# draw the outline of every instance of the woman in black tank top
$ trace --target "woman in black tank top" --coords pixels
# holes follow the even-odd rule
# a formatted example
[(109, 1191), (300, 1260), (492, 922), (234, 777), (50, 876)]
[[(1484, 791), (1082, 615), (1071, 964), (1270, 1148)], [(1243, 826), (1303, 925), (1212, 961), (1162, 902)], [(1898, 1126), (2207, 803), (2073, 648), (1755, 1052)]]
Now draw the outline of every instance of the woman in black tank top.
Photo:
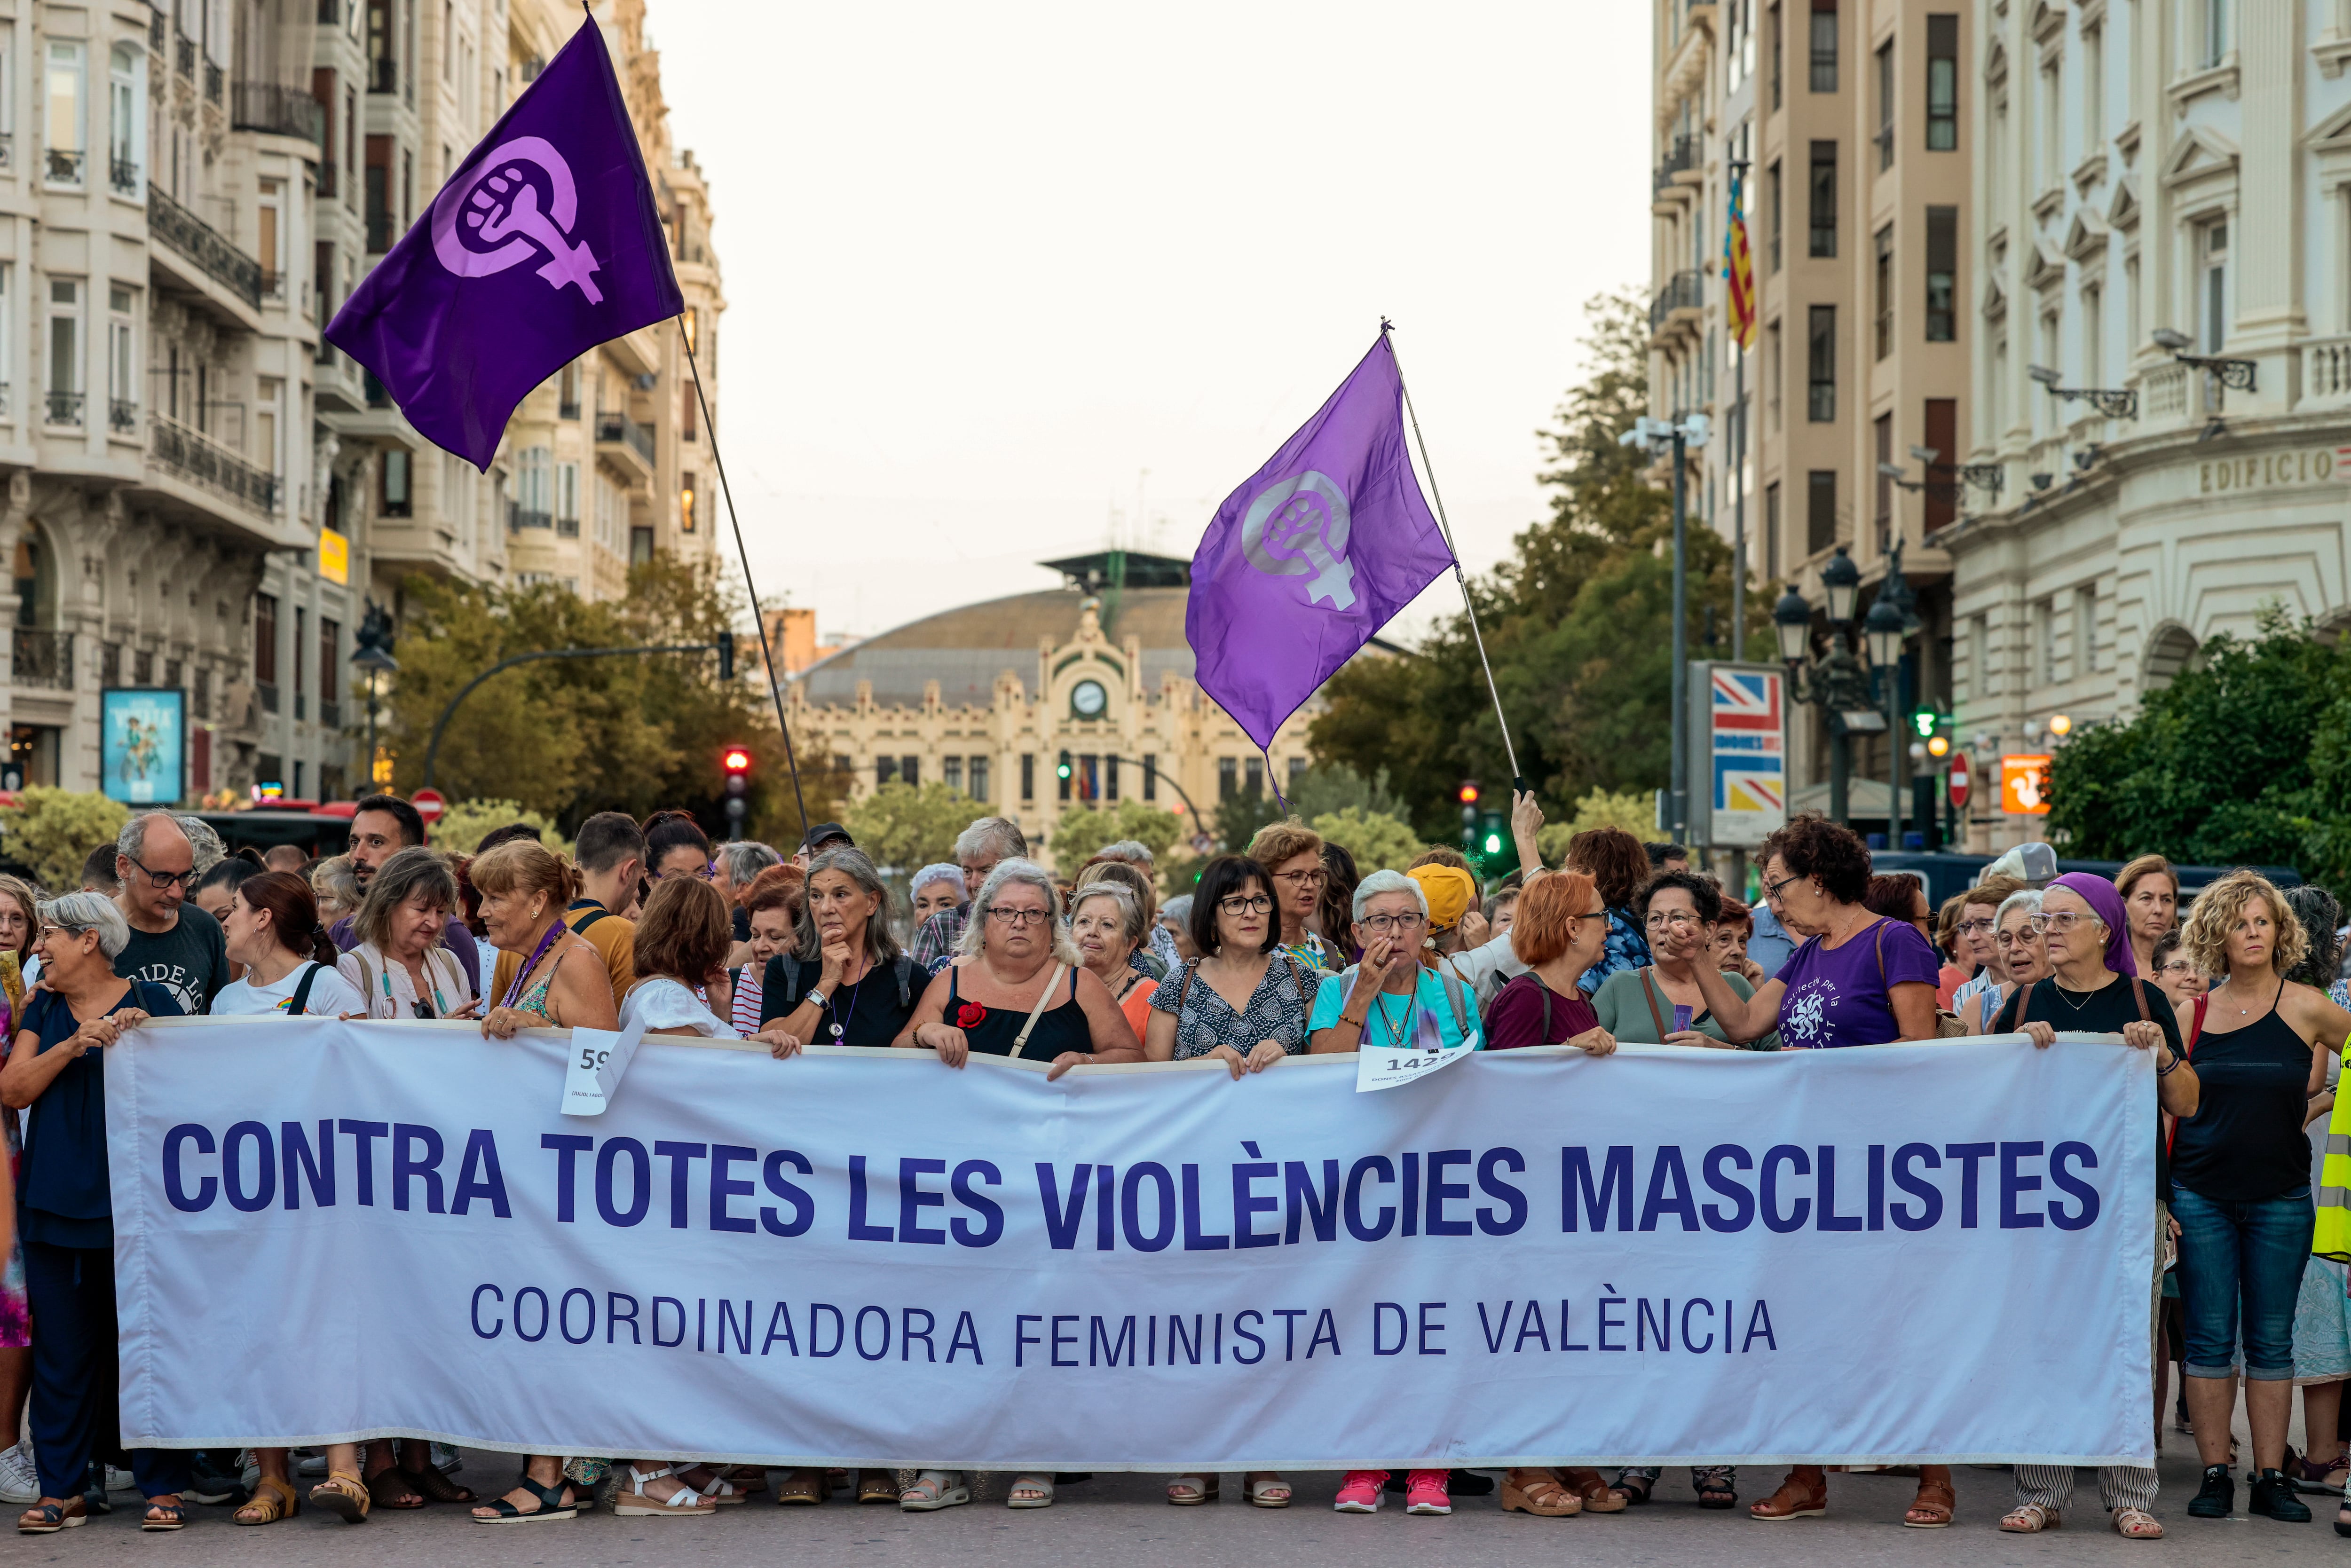
[(2195, 900), (2181, 944), (2200, 970), (2228, 977), (2196, 1005), (2200, 1023), (2189, 1055), (2200, 1084), (2200, 1105), (2179, 1123), (2170, 1153), (2171, 1211), (2179, 1234), (2179, 1264), (2186, 1318), (2186, 1392), (2204, 1471), (2202, 1489), (2188, 1510), (2195, 1517), (2224, 1517), (2234, 1508), (2228, 1432), (2235, 1396), (2231, 1363), (2241, 1337), (2254, 1473), (2249, 1511), (2298, 1522), (2311, 1517), (2282, 1470), (2294, 1385), (2293, 1322), (2314, 1223), (2304, 1122), (2308, 1098), (2325, 1086), (2325, 1052), (2341, 1049), (2351, 1031), (2351, 1014), (2316, 989), (2282, 977), (2302, 959), (2308, 939), (2277, 889), (2252, 871), (2239, 871), (2211, 884)]
[[(956, 1019), (970, 1053), (1054, 1060), (1065, 1052), (1089, 1052), (1092, 1045), (1090, 1024), (1078, 999), (1078, 983), (1082, 968), (1070, 970), (1064, 982), (1054, 988), (1044, 1011), (1035, 1014), (1033, 1027), (1027, 1012), (1015, 1009), (994, 1009), (962, 999), (959, 988), (959, 966), (950, 966), (945, 975), (949, 986), (944, 1018)], [(1019, 1039), (1025, 1028), (1029, 1033), (1025, 1043)]]

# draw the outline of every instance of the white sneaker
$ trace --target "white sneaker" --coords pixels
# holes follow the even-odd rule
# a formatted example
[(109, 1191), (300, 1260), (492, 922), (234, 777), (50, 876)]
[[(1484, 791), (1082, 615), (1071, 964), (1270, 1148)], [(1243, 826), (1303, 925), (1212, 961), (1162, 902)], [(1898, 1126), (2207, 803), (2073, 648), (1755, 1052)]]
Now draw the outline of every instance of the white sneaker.
[(459, 1449), (454, 1445), (432, 1442), (429, 1450), (430, 1463), (444, 1475), (454, 1475), (462, 1471), (463, 1462)]
[(131, 1471), (118, 1469), (110, 1465), (105, 1468), (106, 1490), (110, 1492), (138, 1490), (138, 1485)]
[(298, 1472), (300, 1476), (324, 1478), (328, 1472), (328, 1457), (323, 1451), (314, 1452), (300, 1450), (305, 1456), (298, 1460)]
[(21, 1444), (0, 1453), (0, 1501), (28, 1505), (39, 1500), (40, 1488), (37, 1470), (30, 1451)]

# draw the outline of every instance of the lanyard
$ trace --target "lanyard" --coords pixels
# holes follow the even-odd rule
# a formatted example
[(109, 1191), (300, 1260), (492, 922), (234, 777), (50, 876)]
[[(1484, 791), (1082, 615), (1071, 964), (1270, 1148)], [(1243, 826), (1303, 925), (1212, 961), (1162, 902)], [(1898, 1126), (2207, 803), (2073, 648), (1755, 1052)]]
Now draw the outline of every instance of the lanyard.
[(519, 967), (500, 1005), (506, 1008), (513, 1008), (523, 992), (529, 976), (567, 926), (559, 917), (549, 928), (524, 964)]
[(1414, 985), (1407, 996), (1401, 1022), (1392, 1022), (1385, 1009), (1384, 994), (1375, 992), (1370, 999), (1369, 1013), (1376, 1015), (1391, 1047), (1402, 1048), (1405, 1038), (1416, 1038), (1412, 1028), (1415, 1010), (1418, 1000), (1418, 977), (1415, 976)]
[[(397, 961), (386, 954), (386, 967), (379, 976), (387, 1003), (397, 1005), (391, 982), (391, 966)], [(436, 980), (429, 983), (434, 998), (436, 1017), (445, 1016), (447, 1009), (444, 997)], [(429, 958), (426, 962), (427, 974), (431, 973)]]
[(824, 1009), (834, 1018), (831, 1029), (836, 1045), (842, 1041), (847, 1025), (853, 1021), (853, 1016), (862, 997), (862, 985), (872, 973), (871, 963), (856, 983), (837, 988), (847, 988), (850, 992), (849, 1005), (845, 1012), (837, 1011), (834, 1008), (832, 996), (828, 996), (823, 1002)]

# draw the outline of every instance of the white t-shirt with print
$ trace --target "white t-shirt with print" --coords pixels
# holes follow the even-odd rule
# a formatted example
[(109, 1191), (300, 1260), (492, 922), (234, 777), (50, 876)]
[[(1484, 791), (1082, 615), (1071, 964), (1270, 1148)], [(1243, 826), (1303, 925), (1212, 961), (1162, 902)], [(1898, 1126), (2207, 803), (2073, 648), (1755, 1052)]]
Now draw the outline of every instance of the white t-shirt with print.
[(248, 977), (232, 982), (215, 996), (210, 1011), (214, 1016), (286, 1014), (305, 974), (314, 967), (319, 971), (305, 1003), (305, 1016), (333, 1018), (345, 1013), (365, 1014), (368, 1009), (364, 997), (332, 967), (314, 965), (307, 961), (298, 965), (275, 985), (258, 986)]

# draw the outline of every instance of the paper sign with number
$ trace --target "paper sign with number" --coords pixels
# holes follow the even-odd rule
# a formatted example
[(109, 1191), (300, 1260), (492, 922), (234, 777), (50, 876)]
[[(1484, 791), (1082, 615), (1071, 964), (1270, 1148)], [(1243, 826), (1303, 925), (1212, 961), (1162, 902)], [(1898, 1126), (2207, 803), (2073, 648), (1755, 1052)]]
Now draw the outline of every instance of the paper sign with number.
[(1359, 1051), (1357, 1087), (1358, 1092), (1389, 1089), (1426, 1077), (1470, 1052), (1472, 1046), (1465, 1045), (1437, 1050), (1365, 1047)]
[(641, 1041), (643, 1027), (642, 1021), (623, 1031), (608, 1031), (575, 1027), (571, 1031), (571, 1052), (567, 1068), (560, 1106), (561, 1113), (571, 1115), (601, 1115), (609, 1104)]

